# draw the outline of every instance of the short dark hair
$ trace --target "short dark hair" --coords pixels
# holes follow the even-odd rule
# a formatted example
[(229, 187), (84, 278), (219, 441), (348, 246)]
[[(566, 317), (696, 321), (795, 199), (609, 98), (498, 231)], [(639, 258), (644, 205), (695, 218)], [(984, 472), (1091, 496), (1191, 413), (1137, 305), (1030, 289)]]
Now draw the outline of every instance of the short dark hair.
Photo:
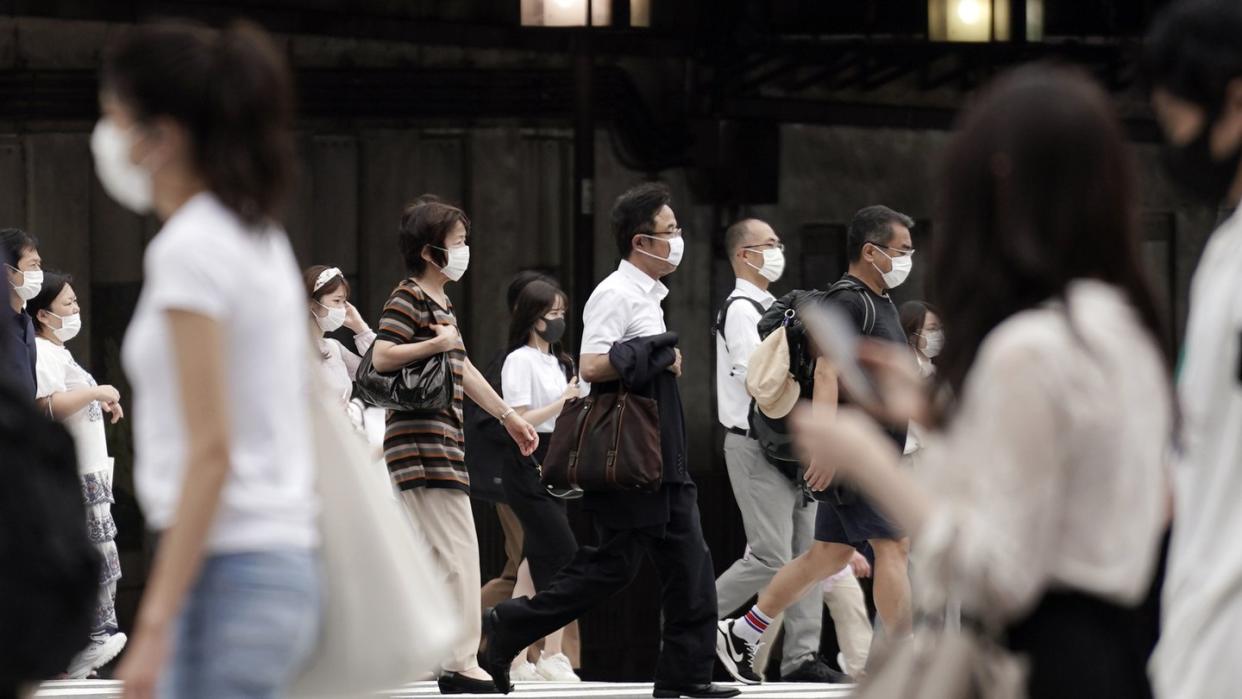
[(291, 74), (284, 56), (267, 33), (253, 23), (239, 22), (220, 33), (186, 22), (162, 22), (132, 28), (105, 52), (101, 87), (134, 111), (139, 121), (165, 115), (184, 125), (191, 139), (193, 160), (210, 190), (243, 221), (253, 226), (279, 217), (292, 181), (294, 166), (293, 116), (294, 102)]
[(18, 228), (0, 229), (0, 263), (6, 264), (16, 267), (23, 253), (28, 250), (37, 249), (38, 241), (34, 236)]
[(892, 224), (899, 224), (909, 229), (914, 228), (915, 222), (908, 216), (883, 205), (872, 205), (859, 210), (852, 219), (847, 232), (847, 253), (849, 262), (856, 262), (860, 259), (863, 247), (868, 243), (884, 246), (890, 242), (894, 234)]
[(424, 195), (405, 208), (401, 220), (398, 235), (399, 248), (407, 271), (413, 277), (421, 276), (426, 270), (426, 263), (421, 252), (428, 246), (432, 246), (431, 255), (435, 263), (441, 267), (447, 264), (447, 255), (441, 250), (434, 248), (444, 248), (446, 238), (459, 222), (463, 225), (468, 235), (470, 230), (470, 220), (461, 209)]
[(740, 220), (734, 223), (727, 228), (725, 234), (725, 250), (730, 259), (735, 255), (737, 251), (742, 245), (751, 229), (753, 224), (761, 222), (757, 218), (748, 217)]
[(71, 285), (74, 280), (70, 274), (52, 270), (45, 270), (41, 291), (26, 304), (26, 311), (38, 328), (43, 325), (38, 318), (38, 312), (42, 310), (48, 310), (50, 306), (62, 292), (66, 285)]
[(1143, 71), (1150, 86), (1163, 88), (1179, 97), (1210, 109), (1218, 108), (1224, 100), (1228, 81), (1242, 76), (1242, 4), (1235, 0), (1186, 0), (1170, 4), (1156, 19), (1147, 38), (1143, 60)]
[(611, 227), (616, 243), (618, 253), (622, 259), (628, 258), (632, 252), (634, 235), (648, 234), (654, 233), (654, 219), (661, 208), (671, 204), (672, 198), (671, 192), (665, 184), (658, 182), (648, 182), (636, 186), (626, 191), (615, 200), (611, 214)]

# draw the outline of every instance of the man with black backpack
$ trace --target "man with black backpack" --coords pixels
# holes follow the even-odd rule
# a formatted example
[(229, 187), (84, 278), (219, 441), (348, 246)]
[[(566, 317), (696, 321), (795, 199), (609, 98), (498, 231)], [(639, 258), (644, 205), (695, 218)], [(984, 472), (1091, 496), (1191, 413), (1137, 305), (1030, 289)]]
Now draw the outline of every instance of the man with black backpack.
[[(725, 233), (725, 246), (737, 283), (720, 308), (714, 329), (716, 338), (716, 379), (718, 420), (726, 430), (723, 448), (728, 474), (742, 518), (749, 550), (716, 580), (718, 604), (723, 617), (744, 606), (786, 564), (811, 546), (815, 514), (800, 485), (796, 463), (782, 469), (770, 461), (750, 430), (751, 397), (745, 388), (749, 358), (760, 343), (758, 321), (775, 300), (767, 288), (781, 277), (785, 263), (782, 243), (770, 225), (757, 219), (745, 219), (731, 225)], [(840, 681), (845, 679), (818, 659), (822, 617), (820, 596), (809, 591), (785, 611), (781, 676), (784, 681)]]
[[(874, 588), (877, 611), (889, 636), (897, 640), (910, 634), (911, 610), (908, 571), (908, 539), (869, 501), (849, 488), (836, 484), (819, 494), (813, 545), (781, 570), (760, 594), (757, 604), (739, 619), (722, 621), (717, 653), (725, 666), (738, 681), (754, 682), (761, 676), (754, 664), (760, 637), (774, 618), (803, 598), (807, 591), (848, 564), (856, 549), (870, 543), (875, 553)], [(911, 270), (914, 251), (910, 231), (914, 224), (910, 218), (884, 206), (870, 206), (857, 212), (847, 233), (848, 273), (825, 292), (809, 292), (810, 302), (830, 303), (845, 311), (861, 335), (883, 341), (906, 343), (898, 312), (887, 292), (903, 283)], [(829, 409), (841, 401), (835, 374), (824, 362), (813, 358), (813, 401)], [(905, 445), (905, 431), (889, 431), (899, 450)], [(807, 466), (807, 479), (814, 482), (815, 463)]]

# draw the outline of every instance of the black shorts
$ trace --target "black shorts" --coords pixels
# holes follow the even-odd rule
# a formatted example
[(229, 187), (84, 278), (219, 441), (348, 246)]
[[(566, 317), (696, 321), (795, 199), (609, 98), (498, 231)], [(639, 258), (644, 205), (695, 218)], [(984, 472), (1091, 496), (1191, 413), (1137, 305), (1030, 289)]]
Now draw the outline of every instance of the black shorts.
[(902, 539), (904, 535), (897, 526), (885, 517), (868, 499), (861, 495), (856, 495), (843, 503), (835, 500), (821, 500), (818, 505), (816, 516), (814, 537), (816, 541), (847, 544), (858, 547), (873, 539), (892, 540)]

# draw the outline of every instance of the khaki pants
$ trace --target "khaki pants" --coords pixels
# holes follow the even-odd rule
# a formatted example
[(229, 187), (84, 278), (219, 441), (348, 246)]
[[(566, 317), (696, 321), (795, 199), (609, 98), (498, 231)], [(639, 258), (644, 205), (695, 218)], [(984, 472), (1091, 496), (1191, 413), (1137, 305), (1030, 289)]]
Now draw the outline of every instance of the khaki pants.
[(443, 661), (442, 668), (449, 672), (465, 672), (478, 666), (476, 655), (481, 637), (480, 575), (478, 542), (469, 497), (464, 491), (444, 488), (420, 488), (400, 491), (400, 497), (416, 532), (425, 542), (437, 566), (437, 573), (446, 584), (457, 616), (463, 625), (463, 635)]
[(823, 599), (830, 612), (836, 632), (837, 640), (850, 673), (856, 676), (865, 670), (873, 635), (873, 628), (867, 612), (864, 594), (858, 580), (851, 573), (833, 581), (823, 593)]

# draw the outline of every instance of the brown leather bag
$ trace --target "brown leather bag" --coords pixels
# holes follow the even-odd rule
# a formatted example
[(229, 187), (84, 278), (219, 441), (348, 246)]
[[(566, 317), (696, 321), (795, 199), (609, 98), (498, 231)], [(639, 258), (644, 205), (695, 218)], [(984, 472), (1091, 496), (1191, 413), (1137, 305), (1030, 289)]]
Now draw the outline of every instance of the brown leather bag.
[(568, 401), (557, 420), (541, 470), (542, 481), (545, 486), (561, 489), (576, 488), (589, 492), (614, 491), (654, 491), (659, 489), (662, 479), (662, 460), (658, 403), (653, 399), (622, 390)]

